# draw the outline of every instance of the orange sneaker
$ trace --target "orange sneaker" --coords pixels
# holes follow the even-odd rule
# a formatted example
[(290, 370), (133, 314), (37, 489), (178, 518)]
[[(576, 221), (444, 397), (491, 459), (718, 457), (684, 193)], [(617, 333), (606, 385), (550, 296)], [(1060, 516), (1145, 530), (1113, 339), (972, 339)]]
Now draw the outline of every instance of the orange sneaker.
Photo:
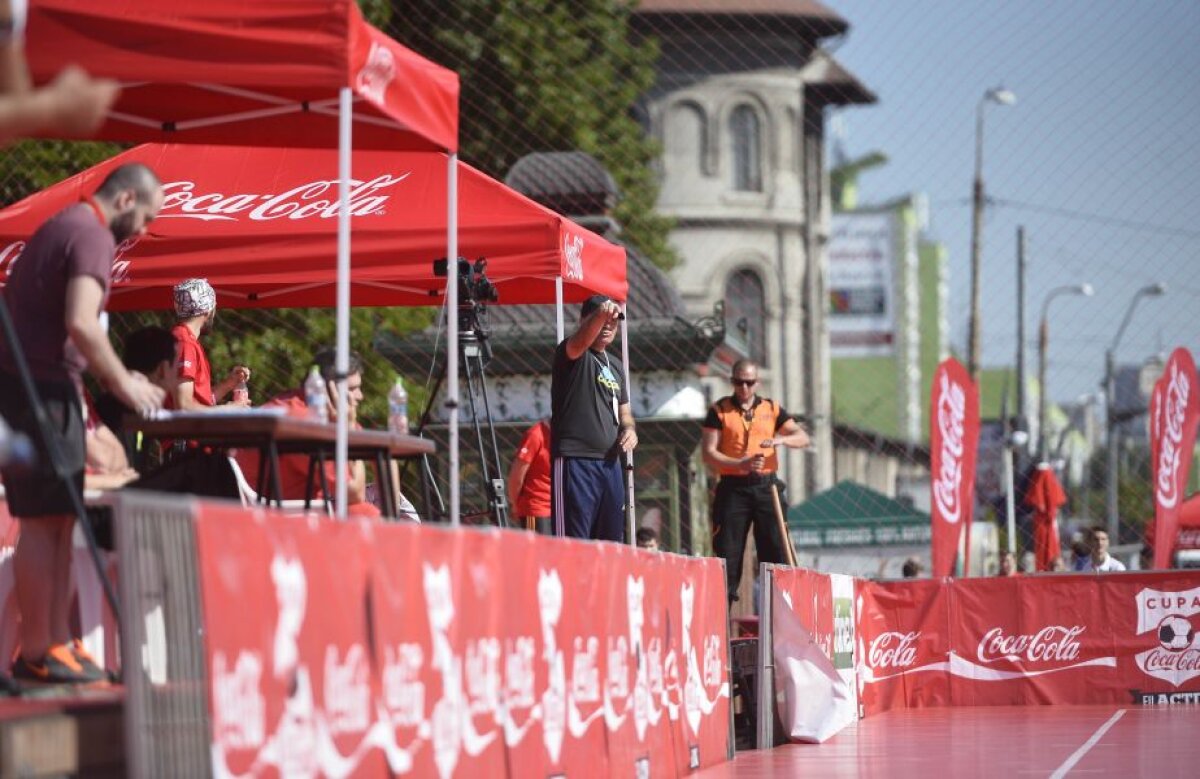
[(84, 673), (93, 681), (110, 681), (111, 679), (107, 671), (100, 666), (95, 659), (86, 649), (80, 639), (73, 639), (68, 646), (73, 657)]
[(44, 657), (37, 661), (31, 661), (20, 655), (11, 667), (14, 680), (44, 684), (61, 684), (84, 685), (93, 683), (97, 680), (85, 672), (84, 668), (77, 662), (67, 643), (50, 648)]

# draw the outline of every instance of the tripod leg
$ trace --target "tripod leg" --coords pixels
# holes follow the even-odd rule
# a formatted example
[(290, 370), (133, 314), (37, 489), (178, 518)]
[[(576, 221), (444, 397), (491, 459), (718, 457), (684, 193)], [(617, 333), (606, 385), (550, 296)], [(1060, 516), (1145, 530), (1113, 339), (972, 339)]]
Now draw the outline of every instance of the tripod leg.
[[(489, 396), (482, 361), (479, 368), (481, 392), (486, 420), (492, 448), (492, 465), (497, 478), (489, 479), (490, 489), (489, 493), (493, 507), (494, 516), (499, 527), (510, 527), (504, 481), (500, 476), (503, 472), (501, 468), (497, 438), (491, 414)], [(483, 457), (482, 444), (481, 446), (481, 458)]]

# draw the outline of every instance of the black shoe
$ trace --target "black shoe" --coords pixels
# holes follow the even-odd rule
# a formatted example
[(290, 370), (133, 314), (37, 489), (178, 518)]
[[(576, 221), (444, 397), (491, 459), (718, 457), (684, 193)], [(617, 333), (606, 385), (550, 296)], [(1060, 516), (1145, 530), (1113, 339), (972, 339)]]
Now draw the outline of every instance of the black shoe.
[(69, 645), (63, 644), (51, 648), (40, 661), (30, 661), (19, 655), (12, 667), (12, 678), (19, 683), (30, 683), (52, 685), (84, 685), (93, 683), (97, 680), (89, 676), (75, 659)]

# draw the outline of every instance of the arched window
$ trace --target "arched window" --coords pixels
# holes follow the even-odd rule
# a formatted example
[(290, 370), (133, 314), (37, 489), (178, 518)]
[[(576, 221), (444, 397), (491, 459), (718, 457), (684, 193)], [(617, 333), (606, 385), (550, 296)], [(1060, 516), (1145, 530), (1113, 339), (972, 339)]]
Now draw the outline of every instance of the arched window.
[(749, 105), (740, 105), (734, 109), (730, 117), (730, 135), (732, 140), (733, 162), (733, 182), (735, 190), (758, 192), (762, 192), (762, 147), (760, 121), (754, 110)]
[(727, 281), (725, 295), (727, 337), (741, 347), (748, 356), (760, 365), (766, 365), (765, 329), (766, 312), (763, 282), (758, 274), (751, 270), (741, 270), (732, 274)]
[(697, 174), (706, 168), (704, 160), (706, 143), (705, 130), (705, 119), (700, 107), (692, 103), (681, 103), (673, 106), (667, 116), (663, 136), (663, 150), (669, 171), (683, 175)]

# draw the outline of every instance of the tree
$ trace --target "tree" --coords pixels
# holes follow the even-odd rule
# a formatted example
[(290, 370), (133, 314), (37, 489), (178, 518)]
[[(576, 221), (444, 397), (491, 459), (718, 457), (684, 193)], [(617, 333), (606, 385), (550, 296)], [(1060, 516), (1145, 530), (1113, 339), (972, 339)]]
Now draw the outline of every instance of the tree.
[(628, 242), (661, 267), (670, 268), (677, 260), (667, 241), (672, 221), (654, 210), (659, 188), (655, 171), (660, 149), (632, 115), (635, 104), (654, 82), (658, 46), (652, 39), (633, 43), (630, 31), (631, 3), (613, 0), (458, 0), (450, 4), (438, 0), (394, 0), (391, 33), (423, 56), (458, 72), (461, 82), (459, 142), (463, 159), (501, 180), (517, 159), (531, 152), (581, 150), (592, 154), (611, 172), (622, 194), (615, 213)]

